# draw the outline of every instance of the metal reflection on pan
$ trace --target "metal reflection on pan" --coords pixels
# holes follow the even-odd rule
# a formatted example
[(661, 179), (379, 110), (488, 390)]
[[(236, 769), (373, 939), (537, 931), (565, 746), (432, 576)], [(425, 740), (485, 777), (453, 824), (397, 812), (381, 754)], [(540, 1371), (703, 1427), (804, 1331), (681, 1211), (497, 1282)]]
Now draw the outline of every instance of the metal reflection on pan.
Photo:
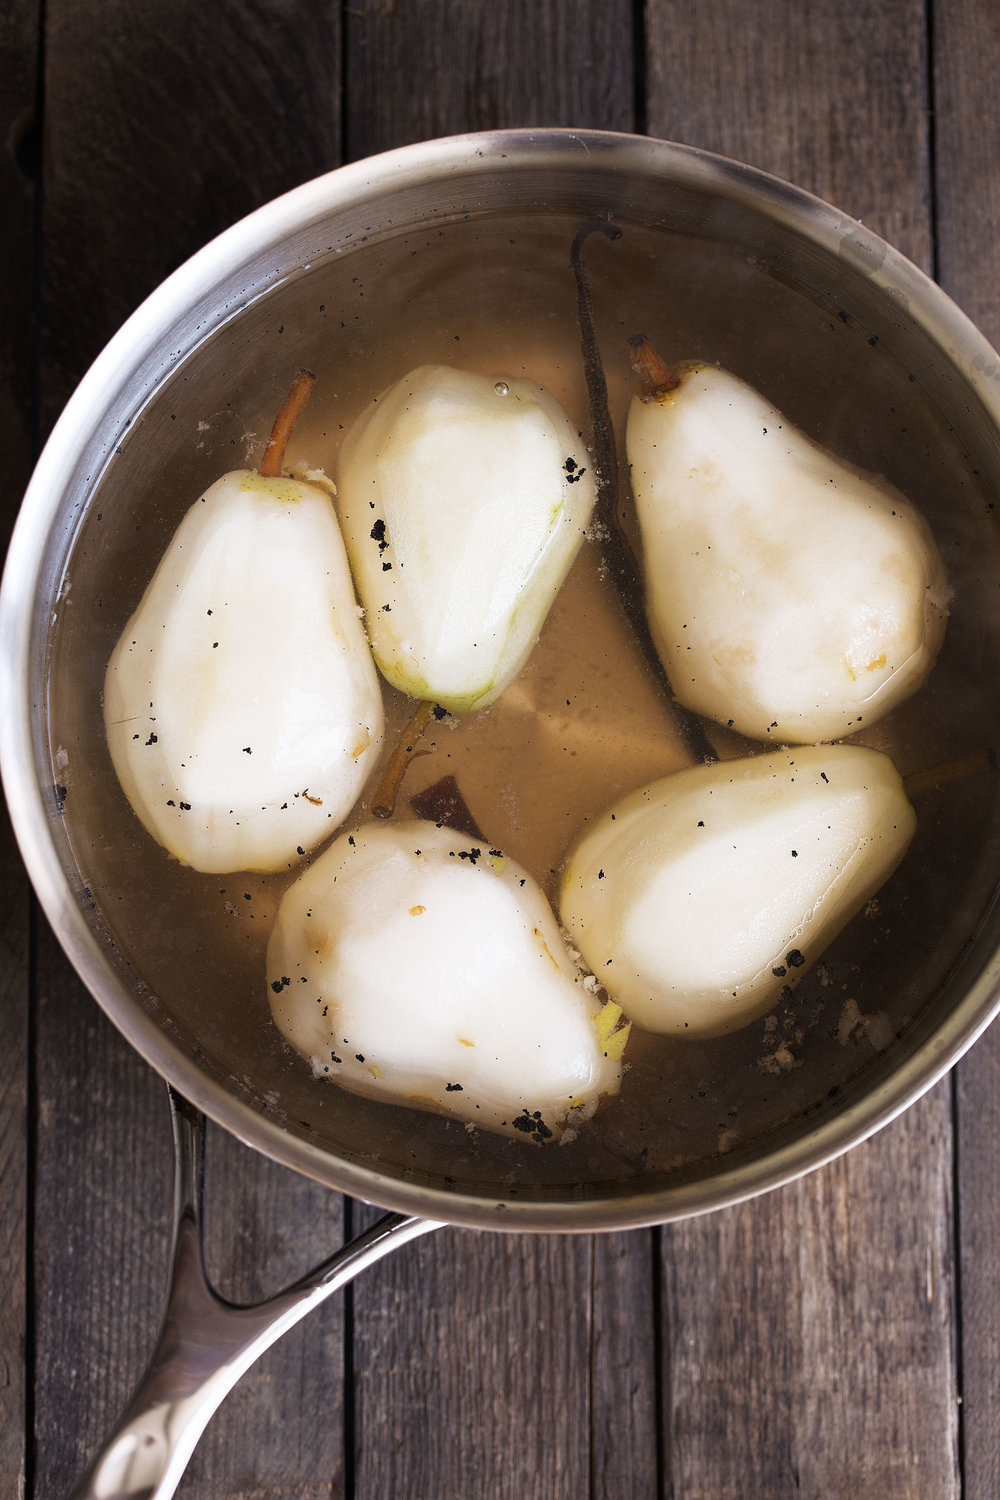
[[(252, 460), (292, 368), (307, 363), (319, 378), (296, 445), (313, 463), (332, 467), (340, 432), (373, 394), (421, 361), (526, 372), (553, 391), (584, 431), (589, 421), (568, 249), (582, 220), (609, 218), (622, 236), (588, 242), (587, 263), (613, 418), (620, 428), (630, 389), (625, 336), (641, 326), (675, 355), (719, 362), (747, 378), (800, 426), (849, 459), (887, 474), (930, 519), (956, 590), (945, 649), (926, 687), (862, 740), (890, 751), (904, 773), (997, 743), (999, 545), (990, 501), (998, 483), (996, 358), (946, 297), (904, 259), (837, 211), (763, 174), (684, 147), (606, 134), (512, 132), (415, 146), (329, 175), (262, 209), (191, 260), (137, 312), (84, 379), (42, 456), (15, 533), (2, 599), (5, 782), (24, 856), (57, 934), (98, 1001), (151, 1064), (212, 1117), (270, 1155), (326, 1183), (398, 1210), (480, 1227), (584, 1230), (651, 1223), (733, 1202), (816, 1166), (886, 1122), (939, 1076), (993, 1016), (1000, 829), (988, 774), (925, 793), (911, 853), (872, 909), (852, 922), (786, 1006), (737, 1035), (693, 1044), (634, 1034), (623, 1089), (568, 1145), (541, 1150), (426, 1113), (379, 1105), (317, 1082), (271, 1027), (263, 979), (265, 937), (287, 877), (193, 875), (152, 845), (126, 805), (110, 769), (98, 705), (106, 658), (186, 507), (220, 472)], [(663, 693), (642, 663), (595, 543), (585, 544), (526, 669), (494, 708), (432, 738), (407, 790), (460, 768), (463, 790), (482, 829), (548, 887), (581, 820), (638, 785), (685, 763), (686, 749)], [(389, 724), (401, 724), (408, 706), (387, 688)]]

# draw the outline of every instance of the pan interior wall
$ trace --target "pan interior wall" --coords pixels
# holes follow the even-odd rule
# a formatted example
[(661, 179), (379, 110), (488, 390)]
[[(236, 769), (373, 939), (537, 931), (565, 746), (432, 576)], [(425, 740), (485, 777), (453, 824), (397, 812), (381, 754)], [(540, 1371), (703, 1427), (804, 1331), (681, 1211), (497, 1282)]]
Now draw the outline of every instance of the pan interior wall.
[[(646, 1189), (657, 1194), (767, 1153), (834, 1118), (844, 1103), (886, 1077), (958, 999), (951, 977), (975, 932), (985, 956), (997, 942), (991, 905), (1000, 875), (1000, 824), (989, 774), (928, 791), (918, 806), (918, 833), (901, 869), (772, 1015), (725, 1039), (686, 1043), (633, 1031), (622, 1090), (567, 1145), (536, 1148), (422, 1112), (365, 1101), (313, 1076), (270, 1023), (263, 950), (288, 875), (199, 875), (169, 858), (140, 827), (114, 778), (104, 738), (100, 699), (106, 662), (184, 512), (223, 471), (256, 464), (279, 400), (297, 367), (315, 369), (318, 384), (293, 442), (293, 455), (334, 472), (341, 433), (376, 394), (420, 363), (535, 378), (564, 404), (583, 433), (590, 429), (568, 252), (579, 221), (567, 190), (565, 213), (535, 206), (442, 213), (428, 229), (398, 221), (362, 243), (339, 244), (232, 315), (148, 397), (137, 395), (129, 432), (87, 501), (65, 569), (49, 642), (48, 780), (59, 785), (78, 885), (128, 990), (227, 1095), (330, 1156), (330, 1180), (344, 1158), (394, 1178), (489, 1197), (592, 1200)], [(948, 567), (955, 598), (944, 651), (925, 688), (856, 741), (889, 751), (903, 775), (1000, 743), (1000, 550), (990, 498), (1000, 491), (995, 438), (926, 343), (890, 303), (879, 306), (858, 266), (833, 260), (762, 219), (687, 192), (672, 223), (665, 188), (643, 222), (623, 191), (620, 241), (588, 240), (587, 263), (613, 418), (620, 437), (632, 386), (625, 340), (643, 331), (668, 359), (716, 362), (755, 384), (794, 423), (845, 458), (889, 477), (928, 517)], [(639, 785), (686, 764), (687, 753), (661, 689), (641, 662), (595, 544), (586, 543), (519, 682), (491, 709), (435, 732), (405, 787), (412, 794), (451, 771), (488, 838), (527, 867), (551, 894), (568, 843), (586, 818)], [(760, 748), (721, 728), (711, 734), (724, 758)], [(386, 687), (387, 744), (410, 708)]]

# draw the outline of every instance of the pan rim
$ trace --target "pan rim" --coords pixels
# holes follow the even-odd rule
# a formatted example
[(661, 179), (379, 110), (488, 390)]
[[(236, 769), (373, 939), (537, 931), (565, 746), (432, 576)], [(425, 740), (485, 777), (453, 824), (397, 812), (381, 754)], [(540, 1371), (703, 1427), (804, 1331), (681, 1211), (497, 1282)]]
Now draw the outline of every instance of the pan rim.
[(537, 1232), (614, 1230), (667, 1222), (740, 1202), (793, 1180), (829, 1162), (891, 1122), (937, 1082), (985, 1030), (1000, 1007), (1000, 955), (994, 952), (949, 1015), (880, 1083), (820, 1127), (743, 1165), (664, 1189), (558, 1201), (492, 1197), (412, 1183), (340, 1157), (288, 1132), (277, 1120), (259, 1113), (198, 1066), (126, 990), (70, 888), (55, 840), (56, 812), (36, 773), (31, 666), (43, 548), (59, 522), (61, 498), (70, 476), (149, 349), (161, 347), (183, 309), (293, 230), (410, 183), (489, 169), (516, 172), (546, 166), (575, 172), (596, 156), (608, 170), (659, 171), (769, 212), (826, 251), (859, 256), (872, 280), (908, 303), (907, 312), (955, 367), (1000, 431), (1000, 365), (993, 348), (942, 290), (899, 252), (834, 207), (770, 174), (690, 146), (613, 132), (528, 129), (467, 134), (408, 146), (338, 168), (268, 203), (206, 245), (153, 292), (105, 347), (76, 389), (39, 457), (15, 526), (0, 594), (0, 702), (0, 766), (12, 824), (34, 889), (73, 967), (110, 1019), (143, 1058), (213, 1120), (266, 1155), (326, 1185), (392, 1209), (469, 1227)]

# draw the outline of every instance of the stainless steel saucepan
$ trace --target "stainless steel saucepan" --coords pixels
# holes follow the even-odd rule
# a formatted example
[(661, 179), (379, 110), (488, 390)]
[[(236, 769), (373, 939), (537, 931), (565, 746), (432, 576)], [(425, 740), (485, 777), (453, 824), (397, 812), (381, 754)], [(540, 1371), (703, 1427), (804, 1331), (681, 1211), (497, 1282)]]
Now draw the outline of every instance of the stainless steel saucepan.
[[(976, 765), (1000, 739), (1000, 378), (996, 354), (933, 282), (858, 223), (793, 187), (740, 164), (663, 142), (603, 133), (512, 131), (434, 141), (342, 168), (264, 207), (193, 257), (138, 310), (85, 376), (42, 454), (14, 534), (0, 600), (0, 750), (11, 815), (37, 893), (71, 961), (108, 1015), (173, 1089), (178, 1160), (176, 1268), (163, 1340), (126, 1423), (80, 1494), (170, 1495), (209, 1413), (255, 1356), (311, 1306), (384, 1252), (439, 1223), (514, 1231), (593, 1231), (647, 1225), (717, 1208), (791, 1180), (873, 1133), (932, 1085), (988, 1024), (1000, 1003), (1000, 816), (992, 773), (926, 778), (913, 845), (896, 875), (771, 1016), (730, 1037), (690, 1044), (633, 1033), (622, 1091), (567, 1145), (517, 1144), (433, 1115), (360, 1099), (316, 1079), (271, 1026), (264, 981), (263, 943), (286, 877), (195, 875), (167, 857), (140, 828), (115, 781), (104, 740), (100, 696), (106, 659), (184, 511), (221, 472), (254, 462), (291, 373), (307, 365), (319, 378), (294, 444), (314, 464), (332, 467), (341, 429), (389, 382), (427, 360), (530, 375), (554, 391), (586, 434), (590, 424), (569, 248), (582, 225), (615, 226), (584, 243), (588, 282), (613, 419), (620, 433), (630, 385), (626, 338), (646, 332), (669, 358), (714, 361), (749, 379), (793, 421), (846, 458), (887, 475), (921, 508), (935, 532), (954, 590), (945, 649), (917, 696), (858, 739), (890, 751), (904, 775), (943, 764)], [(666, 704), (640, 659), (595, 549), (572, 572), (528, 668), (496, 707), (440, 737), (411, 771), (410, 792), (452, 768), (485, 834), (547, 882), (585, 815), (684, 759)], [(202, 1112), (287, 1166), (393, 1212), (372, 1231), (262, 1310), (232, 1310), (202, 1280), (196, 1187), (198, 1115)], [(406, 705), (386, 689), (388, 718), (401, 723)], [(718, 730), (720, 754), (749, 748)]]

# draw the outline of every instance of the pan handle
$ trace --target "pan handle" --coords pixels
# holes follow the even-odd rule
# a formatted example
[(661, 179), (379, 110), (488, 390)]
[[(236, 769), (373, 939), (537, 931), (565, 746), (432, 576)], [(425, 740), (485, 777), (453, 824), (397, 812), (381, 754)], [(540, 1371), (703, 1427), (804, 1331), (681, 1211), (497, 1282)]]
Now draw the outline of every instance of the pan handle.
[(440, 1225), (433, 1221), (390, 1213), (291, 1286), (256, 1306), (238, 1306), (223, 1299), (213, 1289), (205, 1272), (201, 1234), (205, 1120), (188, 1102), (169, 1087), (175, 1156), (174, 1195), (175, 1224), (172, 1274), (163, 1324), (151, 1361), (128, 1406), (91, 1469), (73, 1491), (71, 1500), (170, 1500), (207, 1422), (227, 1394), (259, 1355), (327, 1297), (391, 1251)]

